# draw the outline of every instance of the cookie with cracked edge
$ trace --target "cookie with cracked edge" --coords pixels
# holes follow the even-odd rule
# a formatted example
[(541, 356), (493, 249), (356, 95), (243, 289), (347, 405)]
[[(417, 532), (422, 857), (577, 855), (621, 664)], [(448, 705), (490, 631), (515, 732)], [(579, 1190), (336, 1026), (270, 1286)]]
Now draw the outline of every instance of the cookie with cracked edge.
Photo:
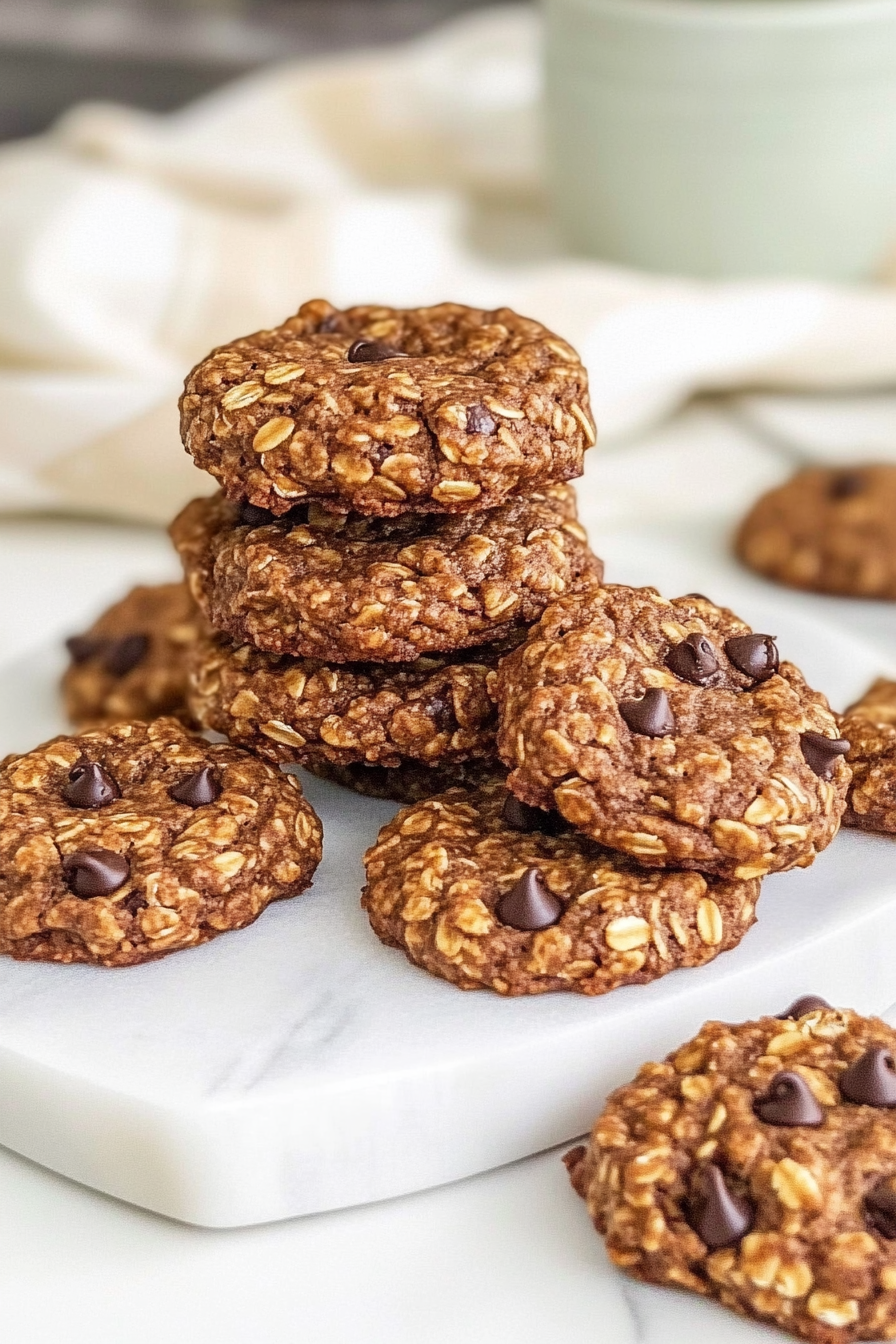
[(61, 688), (67, 717), (80, 729), (133, 719), (147, 720), (172, 714), (189, 725), (192, 721), (186, 702), (187, 677), (186, 656), (198, 633), (201, 618), (185, 582), (136, 586), (97, 618), (87, 630), (66, 640), (71, 661), (62, 679)]
[(644, 984), (680, 967), (700, 966), (738, 944), (753, 922), (760, 881), (717, 879), (689, 871), (647, 870), (587, 839), (553, 814), (522, 806), (498, 778), (474, 791), (457, 789), (403, 810), (381, 830), (377, 842), (365, 855), (367, 882), (362, 900), (375, 933), (385, 944), (402, 949), (411, 962), (463, 989), (490, 988), (508, 997), (564, 990), (595, 996), (627, 984)]
[(331, 515), (311, 504), (278, 521), (252, 506), (240, 508), (219, 495), (189, 503), (170, 527), (195, 599), (213, 627), (235, 640), (274, 653), (318, 658), (326, 662), (412, 662), (424, 654), (449, 652), (496, 641), (535, 619), (554, 598), (581, 585), (599, 582), (604, 568), (590, 550), (584, 530), (576, 518), (574, 492), (570, 486), (557, 485), (485, 512), (455, 516), (407, 515), (394, 519)]
[(896, 600), (896, 464), (882, 463), (842, 467), (812, 467), (799, 471), (790, 480), (761, 496), (743, 521), (735, 539), (735, 552), (746, 565), (767, 577), (792, 587), (845, 596)]
[(274, 762), (304, 764), (325, 760), (335, 765), (365, 764), (395, 767), (413, 759), (428, 767), (485, 757), (496, 760), (497, 712), (488, 691), (499, 660), (525, 637), (524, 628), (498, 643), (455, 654), (426, 656), (413, 663), (331, 663), (266, 654), (248, 645), (237, 646), (207, 630), (192, 649), (189, 702), (197, 723)]
[(408, 512), (454, 513), (495, 507), (515, 496), (581, 475), (583, 454), (596, 441), (585, 370), (575, 350), (545, 327), (506, 308), (487, 311), (449, 303), (411, 310), (362, 305), (342, 311), (323, 300), (312, 300), (281, 325), (218, 347), (189, 374), (180, 402), (182, 439), (198, 466), (214, 475), (230, 499), (245, 500), (282, 515), (299, 500), (318, 499), (330, 510), (386, 517)]
[(809, 688), (796, 666), (780, 660), (773, 636), (756, 633), (730, 612), (697, 595), (667, 601), (653, 589), (613, 585), (558, 600), (532, 629), (526, 642), (502, 661), (495, 683), (499, 707), (498, 753), (510, 768), (509, 786), (525, 803), (555, 807), (586, 834), (648, 866), (684, 867), (742, 878), (809, 865), (837, 834), (850, 776), (838, 727), (823, 695)]
[(859, 700), (847, 709), (839, 720), (840, 734), (851, 743), (848, 760), (852, 773), (844, 824), (873, 831), (896, 832), (896, 682), (879, 677)]
[(69, 737), (63, 735), (23, 755), (7, 757), (0, 766), (0, 952), (20, 960), (87, 963), (107, 967), (135, 965), (200, 943), (253, 922), (271, 901), (297, 895), (309, 886), (321, 855), (322, 834), (319, 819), (302, 795), (300, 782), (237, 747), (210, 744), (170, 717), (148, 723), (133, 721)]
[(340, 765), (323, 760), (308, 761), (303, 768), (313, 775), (363, 796), (406, 804), (415, 803), (441, 794), (452, 788), (471, 789), (497, 778), (503, 779), (504, 773), (496, 756), (483, 755), (460, 762), (438, 763), (431, 766), (409, 758), (392, 767), (359, 763)]
[(771, 1016), (740, 1024), (707, 1022), (696, 1036), (661, 1062), (644, 1064), (634, 1080), (612, 1093), (585, 1143), (563, 1159), (614, 1264), (637, 1279), (693, 1291), (753, 1319), (818, 1344), (893, 1338), (896, 1328), (896, 1035), (884, 1021), (822, 1006), (792, 1020)]

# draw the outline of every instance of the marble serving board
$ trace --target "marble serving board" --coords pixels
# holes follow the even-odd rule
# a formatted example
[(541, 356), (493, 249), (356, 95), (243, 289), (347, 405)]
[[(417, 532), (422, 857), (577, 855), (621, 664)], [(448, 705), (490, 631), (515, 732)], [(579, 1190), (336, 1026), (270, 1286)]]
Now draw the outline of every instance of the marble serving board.
[[(488, 992), (464, 993), (421, 972), (375, 939), (359, 906), (363, 852), (394, 808), (305, 777), (307, 791), (325, 824), (325, 857), (310, 893), (271, 907), (252, 928), (144, 967), (114, 971), (0, 961), (0, 1143), (86, 1185), (180, 1220), (215, 1227), (246, 1225), (381, 1199), (455, 1180), (572, 1139), (588, 1127), (604, 1095), (645, 1058), (661, 1056), (712, 1016), (733, 1019), (777, 1010), (808, 989), (871, 1012), (893, 1002), (892, 942), (896, 935), (896, 882), (893, 841), (844, 832), (811, 869), (767, 879), (756, 925), (738, 948), (706, 967), (592, 1000), (569, 994), (508, 1001)], [(794, 610), (792, 602), (726, 576), (725, 595), (755, 627), (778, 635), (781, 647), (841, 706), (883, 670), (880, 652), (826, 620)], [(63, 728), (55, 688), (61, 663), (57, 650), (47, 649), (0, 669), (0, 752), (25, 749)], [(619, 556), (633, 582), (646, 581), (634, 542)], [(672, 592), (672, 563), (660, 580)]]

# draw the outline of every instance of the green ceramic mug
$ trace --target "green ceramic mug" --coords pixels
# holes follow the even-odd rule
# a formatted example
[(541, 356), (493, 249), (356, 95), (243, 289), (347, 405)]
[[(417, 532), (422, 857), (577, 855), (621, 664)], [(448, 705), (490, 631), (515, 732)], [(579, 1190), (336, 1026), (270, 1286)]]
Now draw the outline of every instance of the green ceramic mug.
[(712, 277), (785, 274), (847, 280), (872, 277), (896, 245), (896, 0), (543, 0), (546, 13), (546, 81), (549, 172), (557, 217), (572, 248), (615, 262), (649, 269)]

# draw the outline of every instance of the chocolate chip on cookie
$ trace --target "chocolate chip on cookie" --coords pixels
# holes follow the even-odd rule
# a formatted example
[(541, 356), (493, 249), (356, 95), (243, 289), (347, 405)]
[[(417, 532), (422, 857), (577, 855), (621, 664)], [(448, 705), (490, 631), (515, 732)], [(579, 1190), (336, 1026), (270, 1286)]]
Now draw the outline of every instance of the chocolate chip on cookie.
[(780, 661), (773, 637), (754, 633), (732, 613), (698, 596), (667, 601), (651, 588), (635, 589), (614, 585), (564, 597), (551, 605), (520, 647), (503, 659), (493, 686), (499, 705), (498, 751), (511, 770), (509, 786), (526, 804), (555, 809), (584, 833), (648, 866), (686, 867), (745, 879), (810, 863), (837, 833), (850, 773), (842, 755), (846, 749), (824, 696), (810, 689), (795, 666)]
[(892, 1338), (896, 1331), (896, 1078), (893, 1068), (896, 1034), (884, 1021), (821, 1005), (792, 1020), (770, 1017), (737, 1025), (709, 1021), (693, 1039), (659, 1063), (644, 1064), (634, 1081), (612, 1093), (585, 1146), (576, 1147), (566, 1158), (571, 1180), (606, 1242), (610, 1260), (636, 1278), (713, 1297), (739, 1313), (818, 1344)]
[(189, 723), (186, 701), (186, 653), (198, 632), (199, 614), (184, 582), (136, 587), (99, 617), (89, 630), (66, 641), (72, 662), (61, 681), (67, 715), (77, 727), (97, 726), (132, 719), (147, 720), (170, 713)]
[(172, 524), (171, 533), (199, 605), (215, 629), (266, 651), (318, 658), (328, 663), (363, 661), (414, 661), (423, 654), (452, 651), (498, 640), (535, 619), (556, 596), (601, 579), (602, 565), (589, 549), (585, 532), (576, 519), (574, 495), (570, 486), (555, 485), (487, 512), (444, 517), (408, 514), (394, 520), (336, 516), (309, 505), (306, 521), (277, 521), (258, 527), (241, 523), (238, 508), (221, 496), (193, 501)]
[(171, 717), (150, 722), (126, 722), (73, 737), (60, 737), (23, 755), (7, 757), (0, 768), (0, 953), (22, 960), (90, 963), (106, 967), (135, 965), (251, 924), (271, 901), (300, 893), (308, 886), (321, 856), (321, 826), (295, 779), (236, 747), (209, 744)]
[(847, 469), (814, 467), (802, 470), (785, 483), (761, 497), (742, 523), (735, 542), (737, 554), (748, 566), (766, 576), (793, 587), (848, 596), (896, 599), (896, 464), (874, 464)]
[(700, 966), (738, 943), (753, 922), (759, 880), (724, 880), (680, 870), (646, 870), (569, 828), (554, 834), (537, 827), (522, 829), (506, 819), (504, 781), (496, 779), (473, 791), (457, 789), (405, 809), (389, 822), (365, 857), (367, 882), (362, 901), (376, 935), (386, 944), (400, 948), (412, 962), (464, 989), (487, 987), (509, 996), (563, 990), (598, 996), (621, 985), (651, 981), (680, 966)]
[(336, 511), (388, 517), (407, 512), (451, 513), (486, 509), (581, 474), (584, 451), (596, 441), (585, 370), (574, 350), (542, 325), (504, 308), (488, 312), (451, 303), (415, 309), (361, 306), (342, 311), (316, 299), (283, 324), (217, 348), (189, 374), (180, 404), (182, 438), (197, 465), (213, 474), (228, 496), (283, 514), (298, 500), (317, 499)]

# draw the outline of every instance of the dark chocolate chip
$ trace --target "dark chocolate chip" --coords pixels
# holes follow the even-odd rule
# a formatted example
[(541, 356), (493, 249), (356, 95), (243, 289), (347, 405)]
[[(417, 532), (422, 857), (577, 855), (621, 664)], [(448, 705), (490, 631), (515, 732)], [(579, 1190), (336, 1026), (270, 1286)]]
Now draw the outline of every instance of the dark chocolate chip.
[(896, 1194), (891, 1187), (890, 1182), (885, 1180), (880, 1182), (865, 1195), (864, 1204), (865, 1218), (870, 1227), (880, 1235), (889, 1240), (896, 1240)]
[(831, 480), (828, 492), (831, 499), (840, 500), (853, 497), (864, 492), (867, 484), (866, 477), (859, 471), (845, 471), (836, 474)]
[(847, 755), (851, 745), (846, 739), (833, 739), (815, 731), (810, 731), (800, 734), (800, 743), (803, 756), (813, 773), (824, 779), (831, 779), (838, 757)]
[(661, 737), (671, 734), (675, 727), (675, 720), (665, 691), (660, 688), (651, 688), (646, 691), (641, 699), (621, 701), (618, 706), (621, 716), (630, 729), (637, 734), (653, 737)]
[(673, 646), (666, 655), (665, 664), (679, 679), (698, 685), (705, 686), (720, 672), (720, 666), (713, 647), (704, 634), (692, 633), (682, 642)]
[(398, 357), (404, 357), (402, 352), (383, 342), (361, 338), (352, 343), (347, 353), (348, 362), (359, 363), (377, 362)]
[(132, 892), (122, 903), (123, 908), (133, 917), (142, 909), (148, 906), (147, 900), (138, 892)]
[(746, 634), (729, 638), (724, 645), (725, 653), (737, 669), (757, 682), (767, 680), (777, 672), (779, 665), (779, 654), (774, 637), (762, 634)]
[(754, 1101), (753, 1110), (760, 1120), (771, 1125), (788, 1127), (799, 1126), (818, 1127), (824, 1122), (824, 1112), (805, 1080), (799, 1074), (789, 1071), (782, 1071), (773, 1078), (767, 1091)]
[(865, 1051), (840, 1077), (839, 1084), (842, 1096), (850, 1102), (883, 1108), (896, 1107), (896, 1062), (890, 1050), (880, 1045)]
[(172, 799), (194, 808), (212, 803), (220, 796), (222, 789), (211, 767), (206, 766), (187, 777), (168, 791)]
[(489, 435), (493, 434), (497, 428), (497, 423), (485, 407), (480, 404), (476, 404), (467, 408), (466, 419), (466, 429), (468, 433), (475, 434), (479, 433)]
[(546, 928), (556, 923), (563, 911), (563, 904), (548, 891), (536, 869), (529, 867), (511, 889), (501, 897), (495, 909), (495, 915), (501, 923), (521, 931), (533, 931)]
[(88, 898), (110, 894), (120, 888), (128, 878), (130, 870), (128, 860), (121, 854), (101, 847), (74, 852), (63, 859), (63, 872), (69, 888), (77, 897)]
[(62, 795), (65, 801), (75, 808), (103, 808), (122, 796), (119, 787), (112, 776), (98, 763), (84, 761), (75, 765), (68, 775), (68, 783), (62, 788)]
[(798, 998), (784, 1011), (775, 1015), (779, 1019), (797, 1019), (809, 1013), (822, 1009), (829, 1009), (833, 1006), (821, 997), (809, 994)]
[(81, 664), (97, 654), (105, 647), (107, 640), (101, 636), (91, 635), (77, 635), (67, 638), (65, 644), (74, 664)]
[(695, 1180), (687, 1212), (687, 1220), (690, 1226), (710, 1249), (717, 1249), (733, 1245), (748, 1233), (753, 1223), (754, 1211), (749, 1201), (734, 1194), (728, 1186), (723, 1173), (716, 1164), (708, 1164), (700, 1170)]
[(554, 836), (562, 833), (568, 828), (566, 822), (557, 812), (544, 810), (527, 804), (508, 791), (503, 804), (502, 816), (505, 823), (512, 829), (523, 832), (535, 832)]
[(102, 665), (109, 674), (116, 677), (122, 677), (135, 668), (143, 659), (148, 651), (150, 642), (148, 636), (142, 633), (136, 633), (117, 639), (109, 640), (103, 650)]
[(243, 500), (239, 506), (239, 520), (241, 524), (254, 528), (272, 524), (275, 520), (275, 516), (271, 511)]

